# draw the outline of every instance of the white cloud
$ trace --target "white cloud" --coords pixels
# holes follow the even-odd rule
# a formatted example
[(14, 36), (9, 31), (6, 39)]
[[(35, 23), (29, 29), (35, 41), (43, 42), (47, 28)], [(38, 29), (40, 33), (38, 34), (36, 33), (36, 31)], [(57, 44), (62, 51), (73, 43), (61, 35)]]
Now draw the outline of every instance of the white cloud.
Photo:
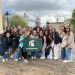
[(5, 0), (7, 1), (3, 0), (4, 2), (3, 1), (4, 5), (3, 6), (5, 7), (2, 7), (6, 9), (6, 7), (12, 11), (15, 11), (15, 13), (20, 15), (23, 16), (24, 12), (29, 16), (29, 19), (35, 20), (35, 19), (36, 16), (40, 16), (42, 20), (42, 22), (45, 22), (46, 21), (45, 17), (47, 16), (49, 19), (48, 20), (52, 21), (50, 22), (56, 21), (57, 16), (59, 19), (59, 21), (64, 21), (64, 17), (68, 18), (71, 17), (72, 10), (74, 9), (75, 5), (75, 0)]

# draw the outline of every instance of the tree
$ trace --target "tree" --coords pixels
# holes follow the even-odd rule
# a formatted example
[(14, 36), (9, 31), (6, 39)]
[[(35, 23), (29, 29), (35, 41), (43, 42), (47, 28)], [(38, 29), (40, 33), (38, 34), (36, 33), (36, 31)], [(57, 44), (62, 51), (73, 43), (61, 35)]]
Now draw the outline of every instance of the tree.
[(71, 24), (72, 24), (75, 29), (75, 8), (72, 12)]
[(22, 27), (23, 27), (27, 26), (27, 22), (20, 16), (18, 15), (14, 15), (13, 17), (12, 15), (10, 22), (13, 27), (18, 27), (18, 25)]

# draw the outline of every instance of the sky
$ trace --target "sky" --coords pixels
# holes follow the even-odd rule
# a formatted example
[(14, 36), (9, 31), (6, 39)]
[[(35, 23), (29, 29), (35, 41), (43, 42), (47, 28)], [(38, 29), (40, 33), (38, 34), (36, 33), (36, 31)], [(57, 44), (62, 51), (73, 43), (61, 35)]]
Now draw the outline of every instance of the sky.
[(72, 11), (75, 7), (75, 0), (2, 0), (3, 13), (6, 13), (4, 12), (8, 11), (12, 14), (17, 14), (23, 16), (23, 15), (25, 12), (28, 16), (28, 18), (34, 20), (35, 18), (35, 17), (39, 16), (41, 18), (41, 22), (43, 23), (47, 21), (54, 22), (56, 21), (56, 17), (57, 19), (58, 17), (59, 21), (64, 21), (64, 19), (69, 18), (71, 18)]

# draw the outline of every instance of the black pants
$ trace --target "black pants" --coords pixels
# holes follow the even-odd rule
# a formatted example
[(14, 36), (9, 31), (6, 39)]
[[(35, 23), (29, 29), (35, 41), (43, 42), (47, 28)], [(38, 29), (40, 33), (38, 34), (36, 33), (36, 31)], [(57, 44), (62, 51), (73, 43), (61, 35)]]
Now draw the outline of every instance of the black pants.
[(21, 54), (24, 59), (27, 59), (27, 52), (24, 52), (22, 47), (21, 49), (20, 47)]

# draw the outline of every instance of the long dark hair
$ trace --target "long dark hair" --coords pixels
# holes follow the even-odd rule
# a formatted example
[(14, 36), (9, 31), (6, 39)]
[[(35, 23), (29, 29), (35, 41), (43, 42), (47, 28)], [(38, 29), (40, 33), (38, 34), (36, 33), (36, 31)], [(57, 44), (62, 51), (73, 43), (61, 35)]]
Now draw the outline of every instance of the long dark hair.
[(68, 27), (69, 31), (67, 32), (69, 36), (70, 34), (70, 30), (71, 32), (70, 26), (66, 26), (66, 30)]

